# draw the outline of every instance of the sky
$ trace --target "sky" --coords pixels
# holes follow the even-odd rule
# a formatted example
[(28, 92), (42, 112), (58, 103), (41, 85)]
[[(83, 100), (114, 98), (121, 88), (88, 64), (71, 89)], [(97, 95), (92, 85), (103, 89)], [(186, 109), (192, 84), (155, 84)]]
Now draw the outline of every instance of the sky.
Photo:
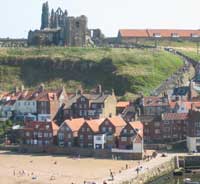
[[(167, 28), (190, 29), (200, 29), (200, 0), (49, 0), (50, 9), (60, 7), (63, 9), (67, 9), (69, 15), (72, 16), (86, 15), (88, 18), (88, 28), (100, 28), (106, 36), (117, 36), (117, 31), (121, 28), (137, 29), (142, 28), (144, 29), (149, 28)], [(42, 3), (47, 0), (0, 0), (0, 38), (6, 37), (15, 38), (26, 38), (29, 30), (40, 29)]]

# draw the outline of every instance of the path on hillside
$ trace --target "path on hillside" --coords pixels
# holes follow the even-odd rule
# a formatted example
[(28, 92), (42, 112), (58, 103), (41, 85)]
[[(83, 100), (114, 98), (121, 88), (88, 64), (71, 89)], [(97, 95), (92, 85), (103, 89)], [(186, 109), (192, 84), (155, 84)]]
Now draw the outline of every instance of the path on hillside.
[(179, 56), (182, 60), (184, 64), (183, 66), (174, 73), (167, 79), (158, 87), (150, 94), (153, 96), (159, 96), (163, 94), (163, 93), (174, 89), (178, 84), (181, 85), (187, 85), (188, 81), (189, 83), (189, 78), (190, 78), (194, 77), (195, 65), (195, 61), (181, 53), (173, 49), (166, 48), (163, 50), (167, 51), (172, 54)]

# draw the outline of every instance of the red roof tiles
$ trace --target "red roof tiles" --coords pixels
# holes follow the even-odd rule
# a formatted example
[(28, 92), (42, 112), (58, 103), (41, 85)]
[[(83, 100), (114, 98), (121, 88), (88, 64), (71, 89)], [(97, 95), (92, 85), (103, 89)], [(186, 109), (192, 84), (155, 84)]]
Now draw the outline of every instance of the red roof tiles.
[(181, 120), (187, 120), (188, 118), (188, 113), (164, 113), (162, 117), (162, 120), (166, 121)]
[(140, 37), (144, 38), (153, 37), (156, 35), (154, 34), (158, 34), (162, 37), (173, 37), (173, 35), (179, 37), (191, 37), (192, 35), (196, 35), (200, 36), (200, 30), (190, 30), (172, 29), (120, 29), (119, 32), (120, 36), (125, 38), (128, 37)]

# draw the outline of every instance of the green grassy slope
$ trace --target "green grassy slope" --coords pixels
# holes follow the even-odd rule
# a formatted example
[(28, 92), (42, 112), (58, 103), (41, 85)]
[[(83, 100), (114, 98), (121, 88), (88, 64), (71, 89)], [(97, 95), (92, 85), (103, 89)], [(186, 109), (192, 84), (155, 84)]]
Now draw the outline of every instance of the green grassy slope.
[[(0, 65), (0, 87), (4, 90), (8, 90), (17, 85), (23, 84), (27, 87), (32, 88), (38, 85), (42, 82), (50, 88), (55, 88), (65, 84), (68, 91), (71, 91), (81, 84), (87, 89), (93, 88), (97, 83), (101, 83), (105, 89), (109, 89), (114, 88), (118, 96), (130, 97), (141, 92), (147, 95), (151, 90), (157, 86), (175, 71), (184, 64), (179, 58), (166, 52), (162, 51), (149, 50), (129, 49), (92, 48), (68, 48), (52, 47), (49, 48), (0, 49), (0, 64), (3, 61), (8, 61), (6, 65)], [(51, 63), (59, 63), (60, 61), (66, 63), (65, 67), (56, 68)], [(8, 63), (14, 60), (20, 65), (12, 66)], [(21, 60), (24, 62), (20, 64)]]

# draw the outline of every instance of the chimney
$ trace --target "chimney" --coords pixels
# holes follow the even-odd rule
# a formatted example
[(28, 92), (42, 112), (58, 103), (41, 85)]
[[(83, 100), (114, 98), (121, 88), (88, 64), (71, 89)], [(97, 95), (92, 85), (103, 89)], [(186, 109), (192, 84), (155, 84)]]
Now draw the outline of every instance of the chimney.
[(97, 92), (98, 94), (102, 94), (102, 86), (99, 84), (97, 87)]
[(21, 85), (21, 89), (20, 89), (22, 93), (24, 90), (24, 85)]
[(15, 89), (15, 93), (18, 93), (19, 91), (19, 89), (16, 85)]
[(39, 92), (43, 92), (45, 87), (43, 83), (42, 83), (39, 88)]

